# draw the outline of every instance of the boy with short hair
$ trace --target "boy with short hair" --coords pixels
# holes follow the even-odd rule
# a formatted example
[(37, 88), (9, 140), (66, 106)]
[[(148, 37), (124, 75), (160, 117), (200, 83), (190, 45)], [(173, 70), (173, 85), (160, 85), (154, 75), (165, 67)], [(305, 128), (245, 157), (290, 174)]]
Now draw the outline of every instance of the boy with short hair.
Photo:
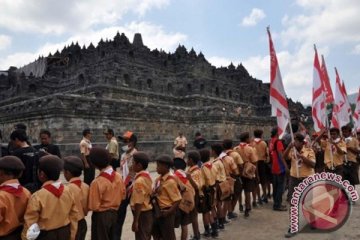
[(67, 239), (75, 239), (78, 221), (77, 220), (78, 210), (73, 195), (70, 190), (59, 181), (60, 173), (63, 168), (63, 161), (58, 157), (54, 155), (48, 155), (40, 158), (39, 163), (38, 177), (42, 185), (41, 189), (33, 194), (30, 199), (24, 216), (25, 222), (22, 238), (26, 240), (27, 231), (33, 224), (37, 224), (40, 229), (40, 234), (36, 240), (45, 240), (50, 239), (54, 240)]
[(157, 171), (160, 176), (156, 179), (155, 183), (155, 187), (153, 193), (156, 203), (160, 210), (160, 216), (157, 216), (154, 222), (153, 233), (152, 233), (155, 240), (163, 239), (172, 240), (176, 240), (174, 228), (175, 220), (175, 214), (178, 207), (182, 198), (180, 192), (178, 188), (178, 184), (176, 179), (170, 172), (170, 168), (173, 164), (173, 161), (170, 156), (166, 155), (161, 155), (155, 159), (157, 164)]
[(227, 180), (226, 175), (226, 171), (223, 163), (219, 155), (223, 152), (223, 148), (221, 144), (212, 144), (211, 147), (211, 155), (214, 159), (212, 163), (213, 163), (213, 166), (212, 170), (216, 179), (216, 187), (217, 185), (216, 192), (217, 192), (216, 197), (217, 204), (216, 205), (216, 214), (218, 225), (218, 229), (222, 230), (225, 228), (224, 223), (225, 225), (225, 221), (226, 211), (225, 206), (223, 198), (224, 198), (226, 193), (222, 192), (221, 185)]
[(257, 183), (253, 193), (254, 201), (257, 193), (258, 197), (258, 202), (261, 206), (263, 200), (266, 203), (268, 203), (267, 196), (267, 191), (268, 189), (270, 193), (270, 169), (267, 165), (268, 155), (268, 148), (266, 143), (262, 138), (263, 132), (261, 129), (257, 129), (253, 131), (254, 137), (254, 138), (252, 142), (251, 141), (251, 146), (256, 150), (257, 158), (258, 156), (257, 167), (257, 179), (258, 179), (260, 184), (261, 184), (263, 195), (261, 199), (260, 195), (260, 191), (259, 184)]
[(187, 166), (188, 164), (189, 168), (187, 171), (187, 177), (189, 180), (195, 191), (195, 206), (194, 210), (190, 213), (192, 224), (194, 236), (193, 236), (192, 240), (196, 240), (200, 239), (200, 235), (198, 223), (198, 209), (199, 199), (204, 197), (204, 195), (202, 191), (203, 183), (202, 179), (201, 170), (198, 166), (198, 164), (200, 160), (200, 156), (199, 152), (195, 151), (190, 151), (187, 155)]
[[(240, 145), (235, 148), (238, 152), (242, 158), (244, 162), (244, 169), (242, 178), (244, 193), (245, 191), (245, 209), (244, 216), (249, 218), (249, 214), (251, 210), (251, 194), (253, 190), (255, 187), (256, 166), (257, 158), (254, 148), (249, 145), (250, 141), (250, 136), (248, 132), (245, 132), (240, 135)], [(244, 177), (244, 173), (246, 175), (248, 172), (248, 175)], [(249, 168), (249, 172), (245, 171)], [(254, 167), (255, 165), (255, 171), (254, 169), (253, 171)]]
[(133, 169), (136, 173), (134, 181), (131, 192), (130, 205), (133, 212), (134, 217), (133, 218), (132, 231), (135, 232), (135, 240), (151, 240), (151, 233), (153, 222), (153, 217), (151, 201), (150, 197), (152, 193), (152, 180), (148, 171), (146, 171), (148, 164), (150, 160), (149, 156), (144, 152), (139, 151), (133, 154)]
[(185, 163), (184, 159), (178, 158), (174, 158), (174, 176), (177, 178), (178, 184), (182, 198), (181, 202), (180, 202), (175, 221), (175, 227), (181, 226), (181, 240), (187, 240), (188, 230), (187, 225), (189, 225), (192, 221), (190, 213), (194, 210), (195, 191), (190, 182), (185, 171), (186, 167), (186, 163)]
[[(213, 165), (210, 159), (210, 151), (207, 149), (202, 149), (199, 151), (202, 164), (201, 170), (202, 182), (203, 184), (202, 191), (204, 194), (205, 199), (205, 203), (202, 210), (204, 227), (205, 228), (204, 237), (214, 237), (214, 238), (218, 237), (218, 229), (217, 224), (215, 220), (216, 215), (212, 213), (215, 213), (216, 197), (216, 177), (212, 171)], [(210, 229), (210, 224), (211, 226), (211, 232)]]
[[(324, 142), (325, 147), (324, 154), (325, 171), (328, 172), (332, 172), (337, 174), (343, 177), (343, 165), (346, 152), (347, 154), (346, 147), (346, 143), (341, 139), (340, 135), (340, 131), (338, 128), (332, 127), (334, 128), (330, 128), (330, 137), (328, 141)], [(316, 139), (315, 141), (319, 141), (326, 132), (325, 128)]]
[(23, 218), (27, 205), (28, 201), (30, 197), (30, 192), (26, 189), (21, 186), (18, 180), (23, 171), (25, 167), (21, 160), (14, 156), (6, 156), (1, 158), (0, 159), (0, 239), (21, 239), (21, 233), (23, 226), (24, 219)]
[(107, 150), (99, 147), (95, 147), (90, 150), (89, 158), (91, 162), (100, 172), (100, 173), (93, 181), (90, 186), (89, 195), (88, 209), (93, 212), (92, 216), (91, 235), (93, 240), (112, 240), (117, 219), (117, 210), (125, 196), (125, 189), (123, 181), (119, 173), (113, 170), (110, 164), (111, 158)]
[(70, 184), (67, 185), (74, 197), (77, 208), (79, 212), (77, 218), (78, 224), (78, 228), (76, 236), (76, 240), (85, 240), (86, 235), (87, 231), (87, 224), (85, 218), (87, 214), (88, 210), (88, 206), (89, 186), (85, 183), (81, 181), (80, 177), (84, 168), (83, 163), (81, 159), (75, 156), (69, 156), (64, 158), (64, 177)]
[(239, 194), (241, 193), (241, 185), (240, 172), (240, 168), (243, 163), (241, 156), (237, 152), (232, 150), (233, 145), (231, 139), (224, 139), (222, 145), (224, 149), (220, 156), (223, 162), (226, 171), (227, 179), (231, 180), (232, 186), (232, 193), (230, 197), (225, 201), (227, 214), (228, 218), (231, 219), (237, 218), (237, 214), (234, 213), (235, 206), (239, 198)]
[(348, 125), (341, 127), (342, 132), (346, 145), (347, 150), (347, 154), (345, 155), (344, 172), (344, 179), (349, 181), (351, 185), (355, 186), (359, 184), (359, 178), (358, 174), (359, 170), (359, 164), (357, 161), (357, 156), (360, 152), (359, 147), (359, 143), (356, 137), (351, 136), (351, 127)]

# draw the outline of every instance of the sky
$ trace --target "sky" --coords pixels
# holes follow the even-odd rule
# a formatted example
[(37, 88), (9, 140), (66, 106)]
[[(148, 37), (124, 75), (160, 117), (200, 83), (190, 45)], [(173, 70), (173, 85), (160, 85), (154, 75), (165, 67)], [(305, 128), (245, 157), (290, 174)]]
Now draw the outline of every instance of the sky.
[(197, 53), (202, 52), (210, 63), (215, 66), (227, 66), (232, 62), (236, 65), (242, 63), (252, 76), (265, 82), (269, 82), (270, 68), (269, 48), (266, 27), (270, 26), (287, 97), (305, 104), (311, 104), (314, 49), (312, 45), (316, 44), (319, 53), (324, 55), (332, 86), (336, 85), (334, 67), (338, 69), (340, 76), (344, 81), (349, 94), (357, 92), (360, 85), (360, 0), (250, 0), (101, 0), (0, 0), (0, 70), (6, 70), (11, 66), (20, 67), (37, 59), (39, 55), (47, 56), (49, 52), (53, 53), (74, 42), (88, 46), (91, 42), (95, 45), (102, 39), (112, 39), (117, 32), (124, 32), (132, 42), (134, 33), (141, 32), (145, 45), (152, 49), (157, 48), (172, 52), (181, 44), (189, 50), (193, 48)]

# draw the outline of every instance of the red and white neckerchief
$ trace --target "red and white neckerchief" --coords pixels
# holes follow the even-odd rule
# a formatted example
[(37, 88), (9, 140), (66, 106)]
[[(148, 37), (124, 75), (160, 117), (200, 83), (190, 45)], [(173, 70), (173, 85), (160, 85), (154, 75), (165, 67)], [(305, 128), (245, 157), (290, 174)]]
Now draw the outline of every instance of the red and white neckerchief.
[(212, 169), (212, 163), (211, 162), (207, 162), (202, 165), (210, 170)]
[(262, 142), (262, 139), (260, 138), (254, 138), (253, 142), (254, 141), (257, 145), (258, 144)]
[(16, 197), (21, 197), (23, 192), (23, 187), (18, 183), (10, 183), (6, 184), (0, 185), (0, 191), (4, 191), (9, 193), (15, 196)]
[(81, 188), (81, 183), (83, 182), (79, 179), (74, 179), (76, 180), (70, 180), (70, 183), (74, 184), (80, 188)]
[(181, 170), (176, 170), (174, 174), (174, 175), (178, 177), (180, 181), (184, 184), (187, 184), (188, 181), (185, 171)]
[[(137, 175), (136, 173), (135, 180), (139, 178), (139, 177), (143, 177), (151, 180), (151, 177), (149, 172), (147, 171), (143, 171), (139, 172)], [(132, 182), (130, 186), (128, 188), (128, 194), (130, 195), (133, 191), (133, 186), (134, 182)]]
[(109, 167), (103, 171), (98, 175), (107, 179), (111, 182), (113, 182), (116, 174), (114, 170), (113, 171), (112, 167)]
[[(336, 148), (334, 144), (331, 144), (331, 151), (334, 153), (336, 153)], [(332, 141), (335, 143), (339, 143), (341, 139), (340, 138), (338, 138)]]
[(198, 170), (200, 170), (200, 168), (196, 165), (192, 166), (189, 170), (189, 173), (192, 173)]
[(249, 143), (243, 143), (242, 141), (239, 145), (239, 147), (243, 148), (249, 145), (247, 144)]
[(64, 185), (59, 181), (55, 182), (42, 186), (44, 187), (41, 188), (43, 188), (50, 192), (55, 196), (58, 198), (60, 198), (64, 190)]
[(219, 155), (219, 159), (223, 160), (223, 157), (224, 159), (227, 155), (227, 153), (226, 152), (223, 152)]

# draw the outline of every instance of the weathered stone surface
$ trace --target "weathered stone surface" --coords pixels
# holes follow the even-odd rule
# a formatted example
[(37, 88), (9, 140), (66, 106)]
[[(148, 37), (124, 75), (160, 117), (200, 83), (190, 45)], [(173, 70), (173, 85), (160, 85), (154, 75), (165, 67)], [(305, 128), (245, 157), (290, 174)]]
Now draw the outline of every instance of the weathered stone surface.
[[(54, 140), (68, 153), (77, 150), (77, 144), (81, 137), (82, 128), (89, 127), (94, 130), (94, 140), (101, 143), (105, 140), (102, 131), (105, 127), (113, 127), (118, 134), (130, 129), (138, 135), (142, 148), (148, 149), (155, 153), (171, 150), (172, 140), (181, 130), (191, 140), (196, 131), (201, 131), (207, 139), (216, 141), (225, 137), (236, 138), (241, 131), (252, 131), (256, 126), (269, 130), (275, 121), (270, 117), (269, 92), (269, 84), (264, 84), (259, 80), (253, 78), (242, 65), (217, 68), (209, 64), (202, 53), (197, 54), (192, 48), (190, 52), (183, 46), (179, 46), (174, 53), (166, 53), (161, 50), (151, 50), (144, 45), (140, 34), (136, 34), (132, 44), (124, 34), (117, 34), (112, 41), (100, 41), (96, 48), (91, 44), (88, 48), (82, 48), (76, 43), (66, 47), (60, 52), (50, 55), (46, 59), (47, 64), (45, 74), (41, 76), (27, 75), (19, 69), (13, 67), (5, 74), (0, 74), (0, 117), (5, 137), (9, 135), (14, 124), (20, 122), (27, 124), (30, 135), (35, 142), (41, 128), (46, 128), (52, 130)], [(303, 107), (292, 103), (296, 112), (304, 111)], [(39, 62), (43, 63), (45, 58), (41, 58)], [(33, 62), (31, 66), (37, 66)]]

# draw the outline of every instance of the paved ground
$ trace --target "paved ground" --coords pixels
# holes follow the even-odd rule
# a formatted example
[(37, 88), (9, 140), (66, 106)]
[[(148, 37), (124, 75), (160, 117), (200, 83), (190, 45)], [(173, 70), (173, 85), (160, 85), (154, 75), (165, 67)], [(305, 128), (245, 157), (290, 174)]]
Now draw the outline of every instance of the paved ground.
[[(255, 240), (270, 239), (284, 239), (284, 233), (286, 232), (288, 224), (288, 212), (275, 212), (271, 209), (272, 205), (272, 201), (267, 204), (259, 207), (252, 210), (250, 217), (246, 220), (241, 214), (238, 218), (227, 225), (225, 231), (221, 231), (218, 239), (234, 240), (251, 238)], [(353, 207), (352, 213), (347, 223), (340, 229), (335, 232), (325, 234), (311, 233), (301, 233), (292, 238), (296, 240), (341, 240), (352, 239), (350, 240), (360, 239), (360, 230), (359, 226), (360, 220), (360, 202), (358, 202)], [(129, 208), (127, 216), (123, 229), (123, 240), (135, 239), (133, 233), (131, 230), (132, 214)], [(87, 216), (88, 228), (90, 230), (91, 226), (90, 214)], [(202, 218), (199, 216), (200, 231), (203, 232)], [(180, 239), (180, 232), (178, 228), (176, 231), (177, 239)], [(87, 240), (91, 240), (90, 232), (88, 230)], [(192, 229), (189, 225), (189, 232), (192, 236)], [(157, 174), (153, 172), (152, 175), (154, 179)], [(360, 188), (357, 188), (358, 192)]]

